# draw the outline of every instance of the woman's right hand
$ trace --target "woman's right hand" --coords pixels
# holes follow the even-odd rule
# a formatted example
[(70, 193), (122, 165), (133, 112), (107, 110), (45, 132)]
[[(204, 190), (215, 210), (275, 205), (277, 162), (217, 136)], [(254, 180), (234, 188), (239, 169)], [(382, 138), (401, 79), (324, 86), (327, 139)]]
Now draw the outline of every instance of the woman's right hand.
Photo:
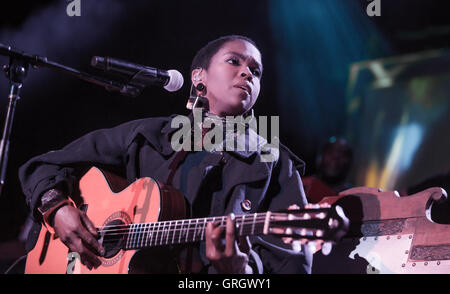
[(73, 252), (76, 252), (80, 254), (81, 262), (83, 264), (89, 269), (96, 268), (102, 264), (98, 256), (103, 256), (105, 251), (97, 239), (98, 233), (95, 227), (84, 212), (70, 205), (66, 205), (56, 210), (53, 220), (53, 227), (56, 233), (64, 244)]

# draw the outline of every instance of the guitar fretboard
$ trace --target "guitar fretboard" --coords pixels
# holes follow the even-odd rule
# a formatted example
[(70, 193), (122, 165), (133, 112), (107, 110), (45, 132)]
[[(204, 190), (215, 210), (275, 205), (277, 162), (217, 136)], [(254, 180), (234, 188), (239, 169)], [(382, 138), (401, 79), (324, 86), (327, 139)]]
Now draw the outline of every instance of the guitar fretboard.
[[(124, 249), (136, 249), (148, 247), (196, 242), (204, 240), (205, 229), (208, 222), (219, 222), (221, 227), (226, 227), (226, 216), (191, 219), (167, 221), (148, 223), (132, 224), (128, 226), (126, 234), (126, 244), (124, 244)], [(235, 217), (237, 235), (242, 236), (260, 234), (264, 232), (265, 225), (268, 213), (256, 213), (247, 215), (239, 215)]]

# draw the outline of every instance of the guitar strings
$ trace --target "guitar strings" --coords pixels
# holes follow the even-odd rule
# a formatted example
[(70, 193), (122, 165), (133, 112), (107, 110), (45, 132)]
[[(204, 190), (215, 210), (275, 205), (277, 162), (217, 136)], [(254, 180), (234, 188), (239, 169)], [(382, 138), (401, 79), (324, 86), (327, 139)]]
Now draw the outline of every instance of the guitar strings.
[[(103, 242), (105, 244), (116, 243), (126, 238), (127, 243), (126, 247), (133, 248), (137, 247), (154, 246), (173, 244), (192, 242), (203, 240), (204, 234), (205, 222), (199, 225), (198, 222), (185, 224), (175, 224), (174, 228), (172, 227), (173, 221), (170, 222), (149, 223), (136, 226), (130, 229), (114, 230), (109, 230), (108, 236)], [(239, 230), (239, 235), (251, 235), (255, 233), (255, 230), (260, 231), (264, 226), (266, 218), (265, 213), (262, 214), (257, 214), (251, 219), (245, 219), (239, 223), (243, 226), (235, 229)], [(220, 217), (222, 227), (225, 220), (224, 217)], [(317, 230), (314, 229), (309, 229), (309, 233), (312, 234)], [(278, 214), (278, 216), (285, 216), (285, 214)], [(167, 223), (170, 225), (166, 228)], [(190, 219), (194, 221), (198, 219)], [(147, 235), (151, 232), (151, 236)], [(130, 240), (130, 235), (133, 238)], [(169, 242), (170, 237), (171, 237), (171, 241)], [(217, 218), (212, 218), (213, 220)]]
[[(133, 224), (113, 225), (100, 227), (98, 228), (100, 233), (114, 232), (127, 231), (131, 229), (141, 229), (142, 227), (155, 226), (159, 223), (159, 226), (169, 224), (169, 228), (174, 222), (176, 228), (178, 225), (185, 226), (187, 222), (188, 227), (192, 226), (196, 226), (200, 223), (220, 221), (222, 225), (222, 223), (227, 220), (225, 215), (220, 217), (212, 217), (204, 219), (199, 219), (177, 220), (167, 221), (153, 222), (138, 224)], [(252, 217), (247, 217), (250, 215), (240, 215), (236, 216), (235, 222), (238, 224), (251, 224), (256, 221), (266, 220), (267, 213), (257, 213)], [(270, 217), (283, 217), (289, 214), (283, 213), (272, 213)], [(308, 214), (311, 218), (315, 215)], [(240, 221), (240, 219), (244, 219), (244, 221)], [(183, 222), (179, 225), (178, 222)]]
[[(191, 237), (195, 240), (200, 231), (202, 239), (204, 230), (207, 221), (214, 221), (220, 218), (220, 225), (224, 226), (225, 217), (215, 217), (211, 218), (203, 219), (199, 224), (198, 219), (192, 219), (186, 223), (183, 221), (179, 223), (172, 221), (168, 222), (148, 223), (131, 227), (131, 225), (126, 225), (104, 226), (107, 227), (119, 227), (123, 229), (107, 230), (102, 230), (105, 234), (105, 243), (113, 243), (122, 240), (126, 237), (129, 239), (130, 235), (134, 238), (131, 240), (127, 240), (127, 243), (144, 243), (144, 238), (148, 240), (145, 241), (146, 245), (150, 238), (150, 243), (152, 243), (153, 235), (155, 235), (155, 244), (163, 242), (163, 238), (168, 238), (170, 234), (173, 240), (176, 238), (180, 240), (182, 235), (186, 241), (191, 241), (189, 237)], [(243, 227), (241, 229), (237, 228), (240, 232), (240, 234), (247, 234), (264, 225), (261, 221), (266, 219), (266, 213), (255, 214), (251, 219), (236, 217), (236, 222)], [(150, 232), (152, 233), (151, 237), (147, 236)], [(239, 220), (243, 218), (243, 222)], [(112, 239), (111, 236), (115, 236)]]
[[(164, 229), (160, 230), (152, 231), (152, 234), (156, 236), (160, 233), (166, 236), (169, 235), (174, 236), (178, 236), (182, 235), (187, 237), (199, 234), (204, 232), (204, 228), (199, 228), (177, 229), (166, 230)], [(137, 236), (141, 235), (144, 237), (148, 236), (146, 235), (142, 235), (149, 232), (151, 230), (143, 230), (139, 232), (130, 232), (126, 233), (109, 235), (110, 236), (118, 237), (120, 238), (113, 239), (115, 238), (106, 238), (105, 241), (108, 240), (118, 240), (123, 239), (120, 237), (126, 236)], [(259, 229), (263, 227), (263, 223), (255, 224), (255, 228), (248, 228), (248, 227), (244, 229), (239, 231), (238, 233), (251, 232), (254, 230)], [(140, 238), (139, 236), (138, 239)], [(159, 237), (154, 237), (157, 238)]]
[[(180, 230), (175, 231), (174, 234), (169, 234), (169, 231), (163, 230), (156, 232), (155, 238), (144, 235), (138, 237), (131, 240), (126, 240), (126, 244), (125, 249), (158, 246), (172, 244), (178, 244), (195, 242), (202, 241), (204, 237), (204, 234), (199, 235), (196, 230), (190, 230), (184, 234), (180, 234), (183, 232)], [(253, 228), (247, 228), (239, 232), (239, 235), (243, 236), (252, 235), (261, 231), (263, 227), (264, 223), (259, 223)], [(117, 243), (123, 239), (125, 242), (125, 237), (130, 234), (123, 234), (122, 237), (116, 238), (109, 238), (104, 240), (102, 244), (108, 244)]]
[[(158, 229), (148, 227), (146, 228), (141, 228), (134, 230), (127, 230), (124, 232), (120, 232), (108, 233), (105, 237), (107, 236), (109, 240), (111, 236), (135, 235), (143, 234), (144, 233), (148, 233), (157, 234), (161, 232), (166, 233), (171, 232), (169, 233), (174, 233), (187, 231), (191, 232), (192, 231), (196, 232), (202, 230), (202, 232), (205, 228), (205, 226), (201, 225), (202, 226), (192, 227), (177, 227), (173, 228), (169, 227), (165, 228), (156, 228)], [(265, 223), (255, 223), (255, 226), (259, 225), (263, 225)], [(251, 228), (245, 228), (242, 230), (246, 229), (250, 230), (253, 228), (249, 227)], [(240, 228), (235, 229), (240, 231)]]
[[(100, 229), (99, 233), (104, 233), (110, 235), (119, 234), (122, 232), (136, 231), (144, 229), (148, 230), (150, 229), (155, 230), (158, 226), (157, 230), (161, 229), (164, 230), (170, 229), (171, 230), (187, 230), (194, 229), (200, 226), (205, 226), (207, 222), (211, 222), (207, 220), (208, 221), (194, 222), (190, 222), (178, 223), (174, 221), (167, 221), (137, 224), (124, 225), (106, 226), (102, 227), (107, 229)], [(266, 217), (260, 217), (262, 216), (242, 221), (235, 220), (239, 226), (242, 225), (250, 225), (257, 222), (265, 221)], [(224, 221), (222, 218), (220, 226), (224, 226)], [(113, 227), (118, 229), (109, 229)], [(215, 221), (213, 218), (211, 221)]]
[[(219, 221), (222, 223), (226, 221), (225, 217), (210, 217), (212, 218), (201, 219), (201, 218), (197, 219), (179, 220), (153, 222), (138, 224), (133, 224), (115, 225), (105, 226), (97, 228), (101, 232), (106, 232), (111, 231), (110, 228), (118, 228), (118, 230), (127, 230), (134, 225), (135, 227), (142, 226), (149, 226), (159, 224), (163, 225), (164, 224), (171, 224), (181, 222), (175, 226), (182, 225), (194, 226), (203, 223)], [(241, 224), (239, 223), (247, 224), (252, 223), (255, 218), (256, 217), (252, 217), (247, 219), (244, 218), (244, 222), (240, 221), (241, 217), (236, 216), (236, 223)], [(257, 213), (256, 220), (266, 219), (265, 212), (264, 215), (259, 215), (259, 217)]]
[[(152, 247), (168, 245), (173, 245), (191, 243), (202, 241), (204, 236), (203, 233), (200, 237), (196, 238), (195, 234), (193, 235), (188, 234), (186, 238), (178, 238), (181, 236), (174, 235), (170, 240), (170, 235), (166, 235), (161, 234), (158, 238), (158, 236), (154, 239), (143, 238), (139, 239), (127, 240), (126, 245), (120, 248), (126, 250)], [(320, 240), (325, 241), (328, 239), (320, 238), (316, 237), (314, 233), (317, 230), (312, 230), (310, 235), (297, 236), (297, 238), (305, 239), (310, 241), (315, 240)], [(258, 229), (256, 233), (252, 230), (247, 230), (242, 232), (241, 232), (239, 236), (247, 236), (252, 235), (259, 234)], [(106, 244), (116, 244), (120, 241), (125, 239), (120, 238), (115, 240), (109, 240), (102, 243)], [(279, 233), (279, 235), (284, 235), (283, 233)]]

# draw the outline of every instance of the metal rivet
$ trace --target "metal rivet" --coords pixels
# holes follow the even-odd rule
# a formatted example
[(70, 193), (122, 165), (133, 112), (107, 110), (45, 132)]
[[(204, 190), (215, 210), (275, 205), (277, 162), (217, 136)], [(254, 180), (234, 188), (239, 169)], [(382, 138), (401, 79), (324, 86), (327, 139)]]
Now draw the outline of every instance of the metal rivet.
[(440, 261), (437, 261), (437, 265), (440, 265)]
[(406, 249), (405, 254), (409, 254), (409, 250), (407, 250)]
[(245, 200), (241, 202), (241, 206), (244, 211), (250, 211), (251, 209), (251, 201), (247, 200)]
[(378, 237), (375, 237), (374, 240), (378, 240)]
[(424, 262), (424, 265), (427, 266), (428, 264), (428, 262)]
[(404, 263), (403, 262), (402, 267), (405, 267), (407, 265)]
[(416, 263), (412, 263), (412, 266), (415, 267), (416, 265)]
[(412, 239), (414, 237), (411, 235), (409, 235), (409, 239)]
[(398, 237), (397, 235), (397, 239), (401, 239), (401, 238), (400, 234)]
[(363, 241), (366, 241), (367, 238), (365, 237), (363, 237)]
[(390, 236), (387, 236), (386, 239), (389, 240), (390, 238)]

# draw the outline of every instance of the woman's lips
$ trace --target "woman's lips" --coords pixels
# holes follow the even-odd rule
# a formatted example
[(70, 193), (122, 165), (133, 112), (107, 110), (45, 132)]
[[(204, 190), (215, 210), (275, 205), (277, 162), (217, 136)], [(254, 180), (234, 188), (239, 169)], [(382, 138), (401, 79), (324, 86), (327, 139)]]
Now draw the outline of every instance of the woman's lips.
[(249, 94), (251, 94), (251, 88), (247, 85), (235, 85), (234, 87), (238, 88), (243, 90)]

